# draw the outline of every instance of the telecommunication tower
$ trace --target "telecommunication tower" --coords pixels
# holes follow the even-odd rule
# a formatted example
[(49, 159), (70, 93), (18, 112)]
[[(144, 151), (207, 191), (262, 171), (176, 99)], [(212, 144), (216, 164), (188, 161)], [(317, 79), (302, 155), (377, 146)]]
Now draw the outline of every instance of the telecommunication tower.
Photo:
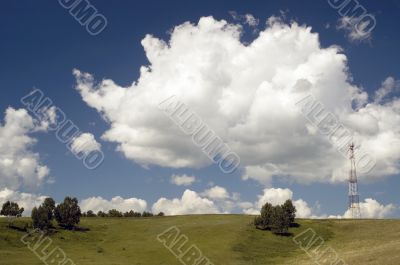
[(349, 210), (353, 219), (357, 219), (361, 218), (361, 214), (359, 200), (358, 188), (357, 181), (356, 168), (354, 152), (354, 145), (355, 144), (351, 143), (349, 149), (350, 157), (349, 155), (350, 162), (349, 183), (349, 195), (348, 193), (349, 201)]

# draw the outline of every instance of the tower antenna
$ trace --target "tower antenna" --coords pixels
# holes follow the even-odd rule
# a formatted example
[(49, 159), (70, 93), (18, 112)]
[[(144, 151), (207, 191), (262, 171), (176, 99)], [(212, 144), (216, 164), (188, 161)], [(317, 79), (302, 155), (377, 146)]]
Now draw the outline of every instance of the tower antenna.
[(349, 204), (348, 209), (350, 210), (351, 216), (353, 219), (357, 219), (361, 218), (361, 214), (359, 200), (358, 187), (356, 169), (355, 159), (354, 152), (354, 143), (351, 143), (349, 147), (349, 151), (350, 155), (349, 157), (350, 161), (349, 183), (349, 195), (348, 193), (349, 200)]

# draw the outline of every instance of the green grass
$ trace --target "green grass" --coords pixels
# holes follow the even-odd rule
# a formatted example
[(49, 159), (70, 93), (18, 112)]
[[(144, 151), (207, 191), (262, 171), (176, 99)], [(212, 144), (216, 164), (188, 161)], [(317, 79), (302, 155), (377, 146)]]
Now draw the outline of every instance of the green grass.
[[(250, 264), (313, 264), (312, 260), (293, 242), (293, 237), (283, 237), (274, 235), (267, 231), (256, 230), (251, 224), (253, 217), (241, 215), (198, 215), (193, 216), (158, 217), (150, 218), (83, 218), (80, 225), (91, 230), (84, 232), (59, 230), (50, 236), (52, 240), (50, 250), (55, 247), (60, 247), (77, 264), (115, 265), (162, 264), (167, 265), (182, 264), (164, 245), (157, 240), (157, 236), (168, 228), (174, 226), (178, 227), (188, 238), (187, 248), (194, 243), (214, 265), (223, 264), (235, 265)], [(325, 244), (334, 248), (340, 256), (349, 264), (400, 264), (400, 221), (394, 220), (299, 220), (300, 227), (289, 229), (295, 236), (310, 227), (325, 240)], [(44, 264), (19, 239), (27, 233), (8, 228), (6, 218), (0, 218), (0, 265)], [(15, 222), (15, 226), (22, 227), (31, 221), (27, 218), (21, 218)]]

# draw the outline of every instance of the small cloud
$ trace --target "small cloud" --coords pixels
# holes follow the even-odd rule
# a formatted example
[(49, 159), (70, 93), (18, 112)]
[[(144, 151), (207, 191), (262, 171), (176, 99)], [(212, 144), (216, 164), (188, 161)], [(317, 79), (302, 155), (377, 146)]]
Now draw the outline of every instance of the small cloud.
[(396, 80), (396, 79), (390, 76), (383, 81), (380, 88), (376, 91), (375, 90), (374, 102), (376, 103), (380, 103), (385, 100), (384, 99), (386, 96), (395, 91), (399, 91), (400, 89), (400, 80)]
[(246, 24), (250, 25), (248, 26), (256, 27), (259, 23), (259, 19), (257, 19), (251, 14), (245, 14), (245, 20)]
[(211, 188), (204, 191), (202, 194), (203, 195), (209, 198), (214, 199), (225, 199), (230, 197), (228, 191), (224, 188), (219, 186), (215, 186)]
[(189, 176), (185, 174), (183, 175), (172, 175), (171, 178), (171, 183), (172, 183), (179, 186), (189, 186), (195, 182), (196, 180), (195, 176)]
[(72, 140), (71, 147), (71, 151), (72, 151), (77, 154), (80, 153), (88, 154), (93, 151), (100, 151), (101, 149), (101, 144), (96, 141), (94, 135), (90, 133), (83, 133), (76, 137)]
[(240, 23), (246, 24), (251, 27), (255, 27), (259, 25), (259, 19), (255, 18), (252, 14), (246, 13), (248, 14), (242, 15), (239, 14), (235, 11), (229, 11), (229, 13), (234, 20), (237, 21), (242, 22)]

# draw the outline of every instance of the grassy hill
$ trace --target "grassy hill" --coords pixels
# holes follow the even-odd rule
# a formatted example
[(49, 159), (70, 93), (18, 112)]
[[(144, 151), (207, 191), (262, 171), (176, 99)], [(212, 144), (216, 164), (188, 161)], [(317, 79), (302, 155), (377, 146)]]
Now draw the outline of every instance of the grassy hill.
[[(175, 225), (188, 239), (185, 248), (195, 244), (214, 265), (223, 264), (237, 265), (246, 264), (314, 264), (311, 259), (292, 239), (312, 227), (316, 234), (325, 240), (325, 246), (330, 246), (349, 264), (400, 264), (400, 220), (299, 220), (300, 227), (290, 229), (294, 236), (288, 237), (276, 236), (266, 231), (255, 230), (251, 223), (254, 217), (241, 215), (198, 215), (194, 216), (160, 217), (148, 218), (83, 218), (80, 225), (91, 230), (84, 232), (60, 231), (50, 236), (52, 241), (50, 250), (58, 246), (77, 264), (87, 265), (118, 264), (134, 265), (145, 264), (182, 264), (162, 243), (157, 240), (157, 235)], [(27, 233), (8, 228), (6, 218), (0, 218), (0, 265), (44, 264), (19, 239)], [(14, 222), (17, 226), (22, 227), (31, 220), (23, 218)]]

